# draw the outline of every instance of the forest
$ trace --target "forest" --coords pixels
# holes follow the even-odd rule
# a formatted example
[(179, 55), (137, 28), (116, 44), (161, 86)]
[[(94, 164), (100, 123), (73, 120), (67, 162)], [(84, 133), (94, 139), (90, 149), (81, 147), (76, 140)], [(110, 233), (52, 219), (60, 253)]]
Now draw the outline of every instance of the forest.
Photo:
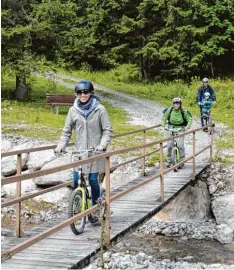
[(27, 96), (27, 79), (32, 71), (39, 70), (43, 67), (52, 65), (64, 68), (68, 70), (76, 70), (85, 65), (90, 71), (109, 70), (123, 64), (133, 64), (139, 69), (134, 81), (168, 81), (181, 80), (189, 84), (194, 77), (225, 78), (234, 76), (234, 0), (228, 0), (17, 0), (2, 0), (2, 72), (10, 70), (14, 73), (16, 80), (16, 98), (23, 99)]

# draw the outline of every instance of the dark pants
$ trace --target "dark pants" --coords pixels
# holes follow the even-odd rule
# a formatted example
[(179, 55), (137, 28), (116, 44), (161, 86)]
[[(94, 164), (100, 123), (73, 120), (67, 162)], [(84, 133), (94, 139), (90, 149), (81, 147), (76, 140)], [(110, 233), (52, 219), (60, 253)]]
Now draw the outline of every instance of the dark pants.
[[(89, 183), (91, 187), (92, 201), (92, 205), (95, 205), (97, 200), (100, 196), (100, 188), (98, 178), (98, 173), (90, 173), (89, 176)], [(74, 171), (73, 173), (74, 189), (78, 186), (79, 175), (77, 171)]]
[(201, 125), (204, 126), (204, 121), (202, 115), (202, 106), (200, 104), (200, 113), (201, 121)]

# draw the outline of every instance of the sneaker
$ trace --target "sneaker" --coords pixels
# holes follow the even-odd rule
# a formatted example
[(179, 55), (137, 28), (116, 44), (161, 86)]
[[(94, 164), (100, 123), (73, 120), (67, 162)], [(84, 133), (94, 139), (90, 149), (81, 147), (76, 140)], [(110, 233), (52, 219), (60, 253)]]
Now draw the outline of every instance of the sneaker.
[(172, 164), (173, 163), (167, 162), (166, 165), (167, 168), (170, 168)]
[(177, 167), (180, 169), (181, 169), (185, 166), (184, 165), (184, 164), (181, 165)]
[(90, 222), (93, 223), (97, 223), (99, 221), (99, 217), (100, 215), (99, 210), (94, 211), (91, 215), (91, 218)]

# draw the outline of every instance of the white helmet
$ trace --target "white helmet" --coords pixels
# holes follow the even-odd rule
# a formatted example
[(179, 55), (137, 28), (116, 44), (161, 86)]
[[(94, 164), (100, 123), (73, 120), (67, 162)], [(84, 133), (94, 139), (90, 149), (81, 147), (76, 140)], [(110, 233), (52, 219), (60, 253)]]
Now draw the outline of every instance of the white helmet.
[(210, 95), (210, 93), (209, 92), (205, 92), (204, 95), (209, 97)]
[(203, 78), (202, 81), (204, 83), (208, 83), (208, 78)]
[(173, 97), (172, 103), (180, 103), (181, 104), (182, 103), (182, 99), (178, 97), (174, 98)]

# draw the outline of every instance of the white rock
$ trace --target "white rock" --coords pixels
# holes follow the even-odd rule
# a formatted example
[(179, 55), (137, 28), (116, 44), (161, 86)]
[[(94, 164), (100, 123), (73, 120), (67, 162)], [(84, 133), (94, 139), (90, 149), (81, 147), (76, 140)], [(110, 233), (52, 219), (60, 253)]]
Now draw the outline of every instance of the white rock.
[(218, 229), (215, 235), (215, 239), (222, 243), (223, 244), (231, 243), (233, 239), (233, 230), (225, 224), (222, 224), (218, 226)]
[(11, 141), (4, 139), (2, 139), (1, 142), (1, 152), (5, 152), (9, 151), (12, 147), (12, 145)]
[[(60, 184), (69, 180), (72, 180), (73, 178), (72, 173), (72, 169), (68, 169), (63, 171), (38, 177), (33, 179), (37, 186), (50, 186)], [(42, 170), (45, 169), (53, 168), (62, 165), (69, 164), (70, 162), (70, 155), (67, 155), (62, 157), (51, 161), (42, 167)]]
[(65, 187), (57, 190), (46, 193), (38, 196), (34, 198), (34, 200), (39, 201), (43, 201), (54, 204), (59, 205), (63, 205), (64, 203), (64, 202), (68, 201), (71, 195), (73, 189)]
[(28, 160), (27, 165), (30, 172), (36, 171), (41, 169), (44, 165), (51, 161), (51, 160), (56, 159), (56, 157), (53, 150), (51, 149), (49, 150), (48, 150), (37, 152), (31, 152), (28, 157)]
[(216, 221), (219, 224), (227, 224), (233, 231), (234, 229), (234, 194), (226, 194), (226, 195), (215, 198), (212, 203), (212, 210), (214, 214)]

